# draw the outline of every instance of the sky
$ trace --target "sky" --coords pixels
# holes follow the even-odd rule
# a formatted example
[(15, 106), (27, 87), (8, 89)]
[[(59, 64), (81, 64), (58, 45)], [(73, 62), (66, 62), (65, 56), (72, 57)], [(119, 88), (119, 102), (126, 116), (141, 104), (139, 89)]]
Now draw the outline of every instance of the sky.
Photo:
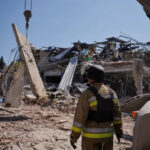
[[(109, 37), (114, 36), (118, 37), (122, 32), (127, 34), (135, 38), (136, 40), (144, 42), (150, 41), (150, 21), (143, 10), (142, 6), (135, 0), (32, 0), (32, 17), (29, 23), (28, 40), (37, 48), (53, 46), (60, 47), (71, 47), (73, 42), (77, 42), (78, 40), (82, 42), (92, 43), (95, 41), (102, 41)], [(23, 14), (24, 10), (24, 6), (25, 0), (1, 0), (0, 1), (0, 56), (3, 56), (6, 63), (9, 64), (14, 55), (10, 58), (11, 54), (11, 50), (17, 47), (16, 39), (15, 38), (11, 24), (15, 23), (20, 32), (25, 35), (25, 19)], [(30, 0), (26, 0), (27, 4), (26, 10), (30, 8)]]

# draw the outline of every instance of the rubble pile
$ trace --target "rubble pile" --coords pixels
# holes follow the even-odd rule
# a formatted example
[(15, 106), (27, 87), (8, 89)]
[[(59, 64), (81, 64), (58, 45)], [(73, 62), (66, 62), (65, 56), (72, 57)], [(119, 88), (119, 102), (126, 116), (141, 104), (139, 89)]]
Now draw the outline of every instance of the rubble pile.
[[(89, 65), (94, 64), (99, 64), (103, 66), (106, 70), (106, 76), (105, 83), (114, 89), (115, 89), (119, 97), (120, 98), (125, 96), (130, 97), (134, 96), (139, 93), (137, 93), (136, 85), (134, 83), (134, 77), (132, 73), (132, 64), (135, 59), (139, 59), (143, 60), (144, 66), (144, 74), (148, 71), (145, 69), (150, 67), (149, 60), (150, 51), (149, 53), (150, 46), (149, 48), (149, 43), (144, 44), (128, 38), (128, 37), (123, 36), (119, 38), (111, 37), (102, 42), (96, 42), (92, 44), (82, 43), (80, 41), (73, 43), (73, 48), (67, 48), (51, 47), (35, 50), (37, 48), (34, 48), (34, 54), (41, 76), (46, 88), (53, 93), (57, 90), (65, 90), (65, 93), (72, 95), (71, 90), (75, 90), (75, 87), (79, 89), (78, 85), (74, 86), (76, 82), (83, 86), (87, 83), (86, 76), (86, 70)], [(147, 94), (150, 90), (149, 85), (147, 81), (150, 80), (149, 75), (144, 75), (143, 78), (143, 92)], [(116, 69), (122, 66), (127, 66), (122, 69), (114, 71), (113, 68)], [(63, 82), (64, 87), (61, 87), (61, 80), (67, 80)], [(126, 38), (126, 40), (122, 40), (122, 38)], [(70, 60), (74, 58), (74, 62)]]
[[(72, 113), (66, 113), (58, 110), (51, 107), (39, 107), (41, 106), (35, 104), (33, 105), (29, 104), (31, 105), (23, 105), (18, 108), (9, 108), (9, 113), (4, 111), (0, 111), (0, 149), (3, 150), (72, 150), (69, 139), (70, 139), (70, 130), (72, 125), (73, 115)], [(125, 139), (122, 139), (122, 141), (119, 145), (118, 142), (115, 136), (114, 137), (114, 144), (115, 150), (124, 150), (128, 148), (129, 150), (132, 146), (132, 136), (133, 132), (134, 120), (129, 116), (123, 115), (123, 121), (124, 133)], [(80, 138), (77, 144), (77, 150), (81, 150), (81, 138)]]
[[(19, 83), (15, 86), (21, 90), (14, 97), (14, 99), (17, 99), (15, 105), (11, 104), (13, 106), (18, 106), (22, 103), (18, 102), (22, 95), (23, 102), (34, 102), (42, 104), (48, 101), (50, 105), (55, 99), (59, 101), (63, 101), (67, 100), (70, 105), (78, 98), (79, 94), (88, 88), (87, 80), (86, 75), (86, 71), (89, 66), (93, 64), (100, 64), (105, 68), (106, 76), (105, 80), (105, 84), (109, 86), (115, 90), (119, 98), (125, 97), (128, 98), (144, 93), (150, 93), (150, 88), (148, 82), (150, 80), (149, 61), (150, 50), (149, 42), (143, 43), (137, 41), (127, 36), (119, 36), (119, 38), (113, 37), (108, 38), (104, 41), (100, 42), (95, 42), (91, 44), (83, 43), (79, 41), (73, 43), (73, 47), (68, 48), (52, 47), (44, 47), (41, 49), (37, 49), (32, 45), (28, 41), (27, 44), (25, 38), (18, 30), (14, 24), (13, 27), (17, 42), (20, 47), (25, 42), (25, 46), (20, 50), (20, 56), (22, 61), (16, 61), (10, 64), (5, 73), (1, 75), (1, 80), (4, 80), (1, 84), (1, 90), (2, 96), (4, 96), (8, 105), (9, 105), (15, 88), (11, 88), (11, 86), (14, 87), (14, 83), (18, 82)], [(24, 86), (29, 86), (29, 91), (27, 92), (26, 90), (21, 93), (22, 87), (24, 83)], [(20, 81), (17, 80), (20, 76)], [(14, 77), (17, 77), (16, 81)], [(20, 98), (19, 96), (18, 96), (20, 92)]]

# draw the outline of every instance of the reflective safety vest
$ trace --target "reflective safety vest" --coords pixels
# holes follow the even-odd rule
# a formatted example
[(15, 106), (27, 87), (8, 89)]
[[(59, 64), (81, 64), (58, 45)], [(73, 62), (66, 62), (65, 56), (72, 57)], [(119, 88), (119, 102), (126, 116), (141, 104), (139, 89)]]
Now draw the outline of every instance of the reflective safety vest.
[(97, 111), (91, 110), (90, 111), (89, 109), (88, 120), (90, 120), (98, 122), (102, 122), (113, 121), (114, 107), (113, 97), (113, 93), (111, 89), (109, 89), (109, 93), (107, 95), (103, 96), (99, 93), (97, 89), (93, 87), (89, 87), (89, 90), (95, 95), (97, 104), (96, 103), (97, 107)]

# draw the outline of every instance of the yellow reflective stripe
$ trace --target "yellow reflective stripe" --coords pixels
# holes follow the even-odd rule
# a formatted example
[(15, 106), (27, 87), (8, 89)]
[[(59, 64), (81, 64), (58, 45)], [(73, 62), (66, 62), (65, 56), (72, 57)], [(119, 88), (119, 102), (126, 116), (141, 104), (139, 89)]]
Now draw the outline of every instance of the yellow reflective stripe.
[(114, 121), (114, 124), (122, 124), (122, 121), (120, 120), (118, 121)]
[(114, 104), (118, 104), (118, 100), (117, 99), (113, 99)]
[(83, 130), (82, 129), (74, 126), (72, 126), (72, 131), (79, 133)]
[(83, 136), (87, 138), (96, 138), (94, 139), (102, 138), (106, 138), (113, 137), (113, 133), (103, 133), (99, 134), (87, 133), (83, 133)]
[(97, 105), (97, 101), (92, 101), (94, 102), (90, 103), (90, 107), (96, 106)]

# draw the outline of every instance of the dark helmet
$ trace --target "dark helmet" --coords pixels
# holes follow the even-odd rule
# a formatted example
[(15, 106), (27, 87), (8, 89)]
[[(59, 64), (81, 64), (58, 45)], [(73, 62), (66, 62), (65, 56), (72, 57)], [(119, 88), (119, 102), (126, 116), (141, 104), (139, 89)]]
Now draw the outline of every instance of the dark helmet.
[(91, 79), (97, 82), (103, 82), (104, 80), (104, 68), (102, 66), (98, 65), (92, 65), (88, 68), (87, 73), (87, 78)]

